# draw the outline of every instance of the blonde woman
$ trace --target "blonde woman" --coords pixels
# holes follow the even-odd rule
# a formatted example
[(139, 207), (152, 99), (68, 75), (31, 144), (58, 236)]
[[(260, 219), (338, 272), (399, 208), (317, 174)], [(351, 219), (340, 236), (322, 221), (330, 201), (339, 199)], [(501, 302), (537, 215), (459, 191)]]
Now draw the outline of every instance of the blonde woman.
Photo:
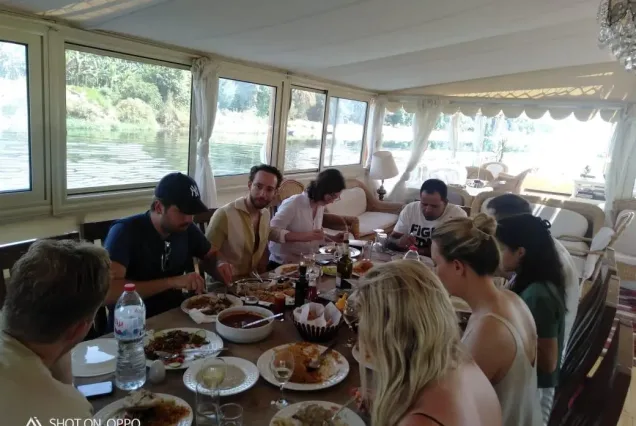
[(369, 271), (354, 298), (359, 315), (359, 343), (361, 352), (372, 354), (374, 366), (374, 388), (367, 390), (366, 375), (361, 366), (362, 395), (373, 394), (371, 405), (372, 424), (386, 426), (501, 426), (501, 410), (494, 390), (480, 369), (461, 349), (457, 320), (447, 292), (434, 274), (419, 261), (401, 260), (380, 265)]
[(451, 294), (462, 298), (471, 306), (472, 314), (463, 337), (463, 342), (496, 391), (502, 408), (503, 424), (507, 426), (535, 426), (541, 424), (541, 415), (537, 397), (537, 378), (536, 374), (537, 356), (537, 334), (532, 314), (522, 299), (512, 291), (496, 289), (492, 276), (500, 262), (499, 248), (494, 236), (496, 228), (496, 220), (480, 213), (474, 220), (469, 218), (452, 219), (437, 228), (432, 235), (432, 257), (437, 267), (438, 275)]

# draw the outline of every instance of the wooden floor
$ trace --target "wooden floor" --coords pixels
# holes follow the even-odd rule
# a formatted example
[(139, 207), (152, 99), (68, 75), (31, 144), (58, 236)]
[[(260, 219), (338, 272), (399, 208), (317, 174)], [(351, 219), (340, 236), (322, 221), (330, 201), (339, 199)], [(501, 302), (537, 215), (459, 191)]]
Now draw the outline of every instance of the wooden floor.
[(617, 426), (636, 426), (636, 368), (632, 368), (632, 378), (629, 392), (626, 399), (622, 415)]

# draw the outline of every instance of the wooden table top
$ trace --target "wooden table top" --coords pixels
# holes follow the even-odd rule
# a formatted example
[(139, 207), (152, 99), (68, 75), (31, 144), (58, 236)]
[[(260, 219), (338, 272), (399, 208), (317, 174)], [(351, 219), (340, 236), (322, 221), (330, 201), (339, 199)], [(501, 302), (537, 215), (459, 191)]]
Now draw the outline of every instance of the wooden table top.
[[(351, 348), (346, 345), (348, 338), (353, 336), (351, 331), (344, 325), (339, 332), (336, 350), (346, 358), (350, 366), (349, 374), (344, 381), (328, 389), (306, 392), (285, 390), (286, 398), (292, 403), (316, 400), (344, 404), (350, 397), (350, 390), (360, 385), (359, 365), (352, 356)], [(268, 425), (272, 417), (277, 413), (277, 409), (271, 405), (271, 401), (276, 400), (280, 394), (278, 387), (270, 384), (261, 377), (253, 388), (240, 394), (220, 398), (222, 403), (234, 402), (243, 406), (243, 425)], [(220, 356), (231, 356), (245, 359), (255, 364), (260, 356), (266, 351), (280, 345), (303, 340), (287, 314), (285, 321), (276, 321), (271, 335), (263, 341), (250, 344), (237, 344), (225, 341), (224, 346), (228, 348)], [(168, 328), (185, 327), (197, 327), (216, 332), (216, 323), (197, 324), (184, 312), (177, 308), (147, 319), (146, 327), (157, 331)], [(184, 370), (167, 370), (164, 382), (157, 384), (146, 383), (145, 388), (153, 392), (171, 394), (183, 399), (191, 405), (194, 414), (195, 406), (195, 393), (186, 388), (183, 382)], [(95, 412), (109, 404), (126, 396), (128, 392), (117, 389), (112, 395), (97, 398), (91, 401)], [(317, 282), (318, 292), (327, 292), (335, 288), (335, 278), (324, 276)], [(75, 378), (75, 385), (79, 385), (114, 380), (114, 374), (90, 378)]]

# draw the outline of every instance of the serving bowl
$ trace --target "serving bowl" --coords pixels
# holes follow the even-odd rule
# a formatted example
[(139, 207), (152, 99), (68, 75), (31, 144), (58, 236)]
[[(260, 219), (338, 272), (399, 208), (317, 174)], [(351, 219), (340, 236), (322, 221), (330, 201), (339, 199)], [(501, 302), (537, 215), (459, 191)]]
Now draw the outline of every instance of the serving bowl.
[(255, 314), (264, 318), (272, 315), (271, 310), (257, 306), (246, 306), (233, 307), (223, 310), (218, 314), (216, 324), (216, 331), (221, 337), (231, 342), (238, 343), (253, 343), (263, 340), (269, 336), (273, 329), (273, 319), (253, 328), (244, 329), (231, 327), (223, 322), (223, 318), (240, 313), (250, 313)]

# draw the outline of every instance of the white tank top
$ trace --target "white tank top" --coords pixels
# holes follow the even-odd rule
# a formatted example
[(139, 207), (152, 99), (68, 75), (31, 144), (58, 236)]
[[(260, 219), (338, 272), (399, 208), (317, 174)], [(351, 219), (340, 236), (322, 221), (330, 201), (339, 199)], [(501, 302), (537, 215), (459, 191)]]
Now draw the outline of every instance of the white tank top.
[[(492, 313), (487, 313), (483, 317), (490, 316), (503, 323), (513, 336), (515, 343), (515, 356), (510, 368), (503, 378), (497, 384), (493, 384), (502, 409), (502, 426), (539, 426), (543, 424), (541, 411), (537, 395), (537, 383), (536, 360), (534, 367), (526, 356), (522, 339), (516, 328), (507, 319)], [(472, 331), (470, 327), (464, 334), (464, 339)]]

